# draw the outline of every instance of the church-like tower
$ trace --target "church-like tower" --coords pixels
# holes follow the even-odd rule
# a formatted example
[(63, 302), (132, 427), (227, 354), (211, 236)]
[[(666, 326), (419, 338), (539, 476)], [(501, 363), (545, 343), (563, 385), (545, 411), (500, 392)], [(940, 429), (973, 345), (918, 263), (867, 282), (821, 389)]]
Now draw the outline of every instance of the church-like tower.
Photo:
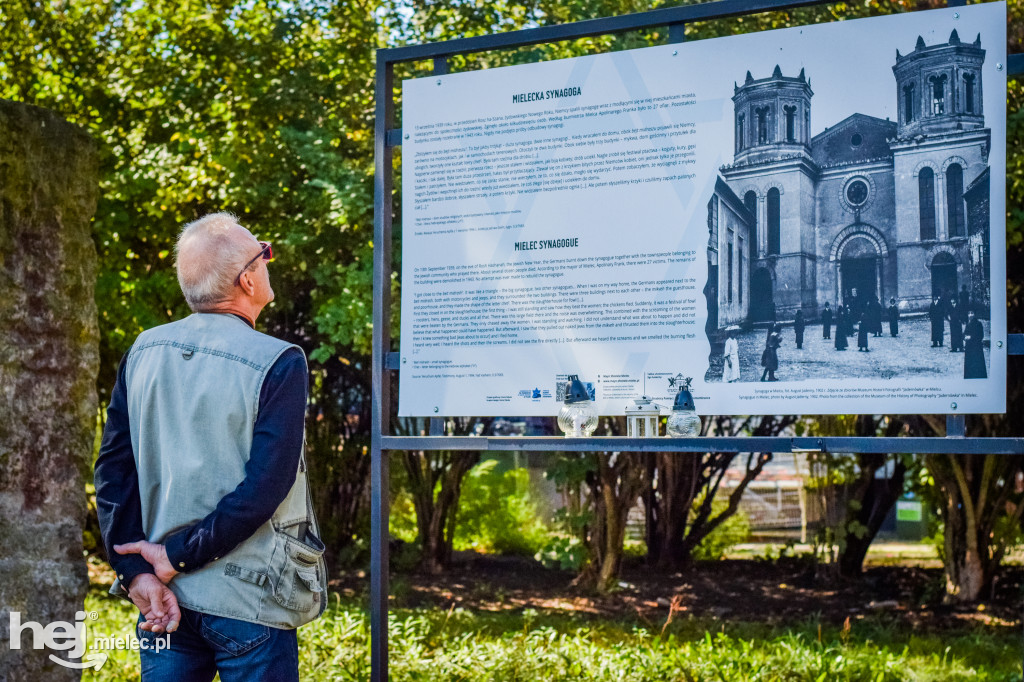
[(985, 57), (980, 35), (971, 43), (963, 43), (954, 29), (947, 42), (929, 46), (918, 36), (914, 50), (903, 56), (897, 51), (894, 72), (899, 116), (896, 137), (890, 141), (896, 185), (896, 213), (900, 295), (911, 309), (925, 309), (935, 296), (948, 295), (964, 286), (975, 289), (988, 274), (973, 276), (970, 242), (972, 238), (964, 195), (987, 169), (992, 132), (985, 126), (982, 101), (982, 69)]
[(748, 70), (743, 85), (734, 85), (734, 120), (735, 162), (741, 164), (808, 150), (810, 142), (810, 120), (812, 91), (803, 69), (797, 77), (785, 77), (777, 64), (770, 78), (754, 79)]
[(921, 36), (917, 38), (915, 49), (907, 55), (896, 54), (896, 63), (893, 67), (897, 89), (899, 137), (903, 138), (923, 134), (930, 134), (983, 128), (982, 67), (985, 56), (979, 35), (973, 43), (963, 43), (954, 29), (947, 43), (927, 46)]
[(742, 85), (733, 85), (735, 161), (721, 169), (724, 179), (752, 218), (749, 235), (736, 228), (737, 242), (742, 241), (749, 252), (749, 295), (749, 318), (755, 320), (790, 319), (801, 308), (806, 316), (813, 316), (816, 308), (815, 256), (816, 244), (814, 231), (801, 229), (804, 224), (814, 224), (814, 204), (802, 199), (814, 196), (818, 168), (812, 157), (810, 127), (812, 89), (803, 69), (797, 76), (785, 76), (777, 64), (769, 77), (756, 79), (748, 71)]

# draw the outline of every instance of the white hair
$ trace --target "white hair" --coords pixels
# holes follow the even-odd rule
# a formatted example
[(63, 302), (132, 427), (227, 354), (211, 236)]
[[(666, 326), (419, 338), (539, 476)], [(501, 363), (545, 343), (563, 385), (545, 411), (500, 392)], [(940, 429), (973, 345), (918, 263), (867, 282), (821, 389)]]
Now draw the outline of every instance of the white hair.
[(194, 312), (202, 312), (233, 297), (236, 278), (250, 256), (251, 248), (247, 250), (245, 240), (239, 239), (234, 229), (240, 225), (234, 215), (222, 212), (207, 215), (185, 225), (178, 238), (175, 249), (177, 277), (187, 303)]

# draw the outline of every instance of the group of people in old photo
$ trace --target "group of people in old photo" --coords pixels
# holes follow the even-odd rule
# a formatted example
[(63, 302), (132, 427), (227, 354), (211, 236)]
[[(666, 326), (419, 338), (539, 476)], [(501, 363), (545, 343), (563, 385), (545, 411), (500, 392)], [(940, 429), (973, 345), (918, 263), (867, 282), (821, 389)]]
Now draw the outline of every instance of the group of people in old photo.
[[(821, 339), (830, 342), (836, 351), (847, 351), (854, 343), (858, 352), (869, 353), (874, 345), (887, 343), (880, 339), (900, 337), (901, 307), (894, 296), (883, 306), (876, 296), (858, 297), (855, 290), (849, 298), (833, 307), (829, 301), (824, 303), (819, 315)], [(959, 292), (947, 291), (935, 296), (926, 314), (930, 325), (931, 348), (948, 348), (950, 353), (964, 353), (963, 378), (987, 378), (984, 350), (985, 329), (972, 304), (970, 295), (965, 285)], [(761, 372), (759, 381), (768, 382), (781, 380), (775, 375), (786, 363), (782, 327), (778, 322), (770, 322), (767, 327), (760, 359)], [(727, 382), (740, 381), (739, 325), (727, 327), (723, 355), (722, 381)], [(792, 323), (795, 352), (803, 350), (809, 325), (802, 310), (798, 310)]]
[[(846, 350), (849, 346), (849, 338), (856, 335), (858, 351), (870, 352), (869, 337), (880, 338), (883, 334), (883, 309), (877, 297), (872, 296), (865, 302), (859, 302), (855, 295), (850, 303), (837, 306), (834, 316), (829, 303), (825, 303), (822, 319), (822, 339), (832, 339), (831, 327), (834, 319), (835, 325), (834, 345), (836, 350)], [(886, 312), (890, 336), (896, 338), (899, 334), (900, 310), (895, 298), (891, 298)]]
[(950, 352), (964, 353), (964, 378), (986, 378), (987, 374), (984, 356), (984, 328), (971, 305), (970, 294), (963, 286), (958, 296), (936, 296), (929, 307), (928, 316), (931, 322), (931, 335), (932, 347), (943, 347), (948, 324)]

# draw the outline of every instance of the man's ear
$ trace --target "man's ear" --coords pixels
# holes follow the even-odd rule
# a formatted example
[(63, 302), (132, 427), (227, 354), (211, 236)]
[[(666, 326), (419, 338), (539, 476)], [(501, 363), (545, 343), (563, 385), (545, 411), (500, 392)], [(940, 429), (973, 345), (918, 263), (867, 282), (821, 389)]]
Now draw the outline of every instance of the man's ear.
[(242, 272), (239, 278), (239, 286), (246, 295), (253, 296), (255, 292), (255, 285), (253, 279), (253, 272), (246, 270)]

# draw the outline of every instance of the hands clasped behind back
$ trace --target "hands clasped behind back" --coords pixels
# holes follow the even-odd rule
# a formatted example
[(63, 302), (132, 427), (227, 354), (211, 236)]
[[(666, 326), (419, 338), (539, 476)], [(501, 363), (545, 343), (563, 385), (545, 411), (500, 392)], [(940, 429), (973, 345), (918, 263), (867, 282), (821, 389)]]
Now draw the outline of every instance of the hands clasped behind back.
[(146, 573), (136, 576), (129, 587), (129, 598), (139, 609), (145, 620), (139, 627), (143, 630), (157, 632), (174, 632), (182, 619), (176, 597), (166, 585), (179, 573), (173, 567), (168, 559), (166, 549), (163, 545), (144, 541), (139, 541), (114, 546), (114, 550), (120, 554), (139, 554), (154, 568), (154, 574)]

